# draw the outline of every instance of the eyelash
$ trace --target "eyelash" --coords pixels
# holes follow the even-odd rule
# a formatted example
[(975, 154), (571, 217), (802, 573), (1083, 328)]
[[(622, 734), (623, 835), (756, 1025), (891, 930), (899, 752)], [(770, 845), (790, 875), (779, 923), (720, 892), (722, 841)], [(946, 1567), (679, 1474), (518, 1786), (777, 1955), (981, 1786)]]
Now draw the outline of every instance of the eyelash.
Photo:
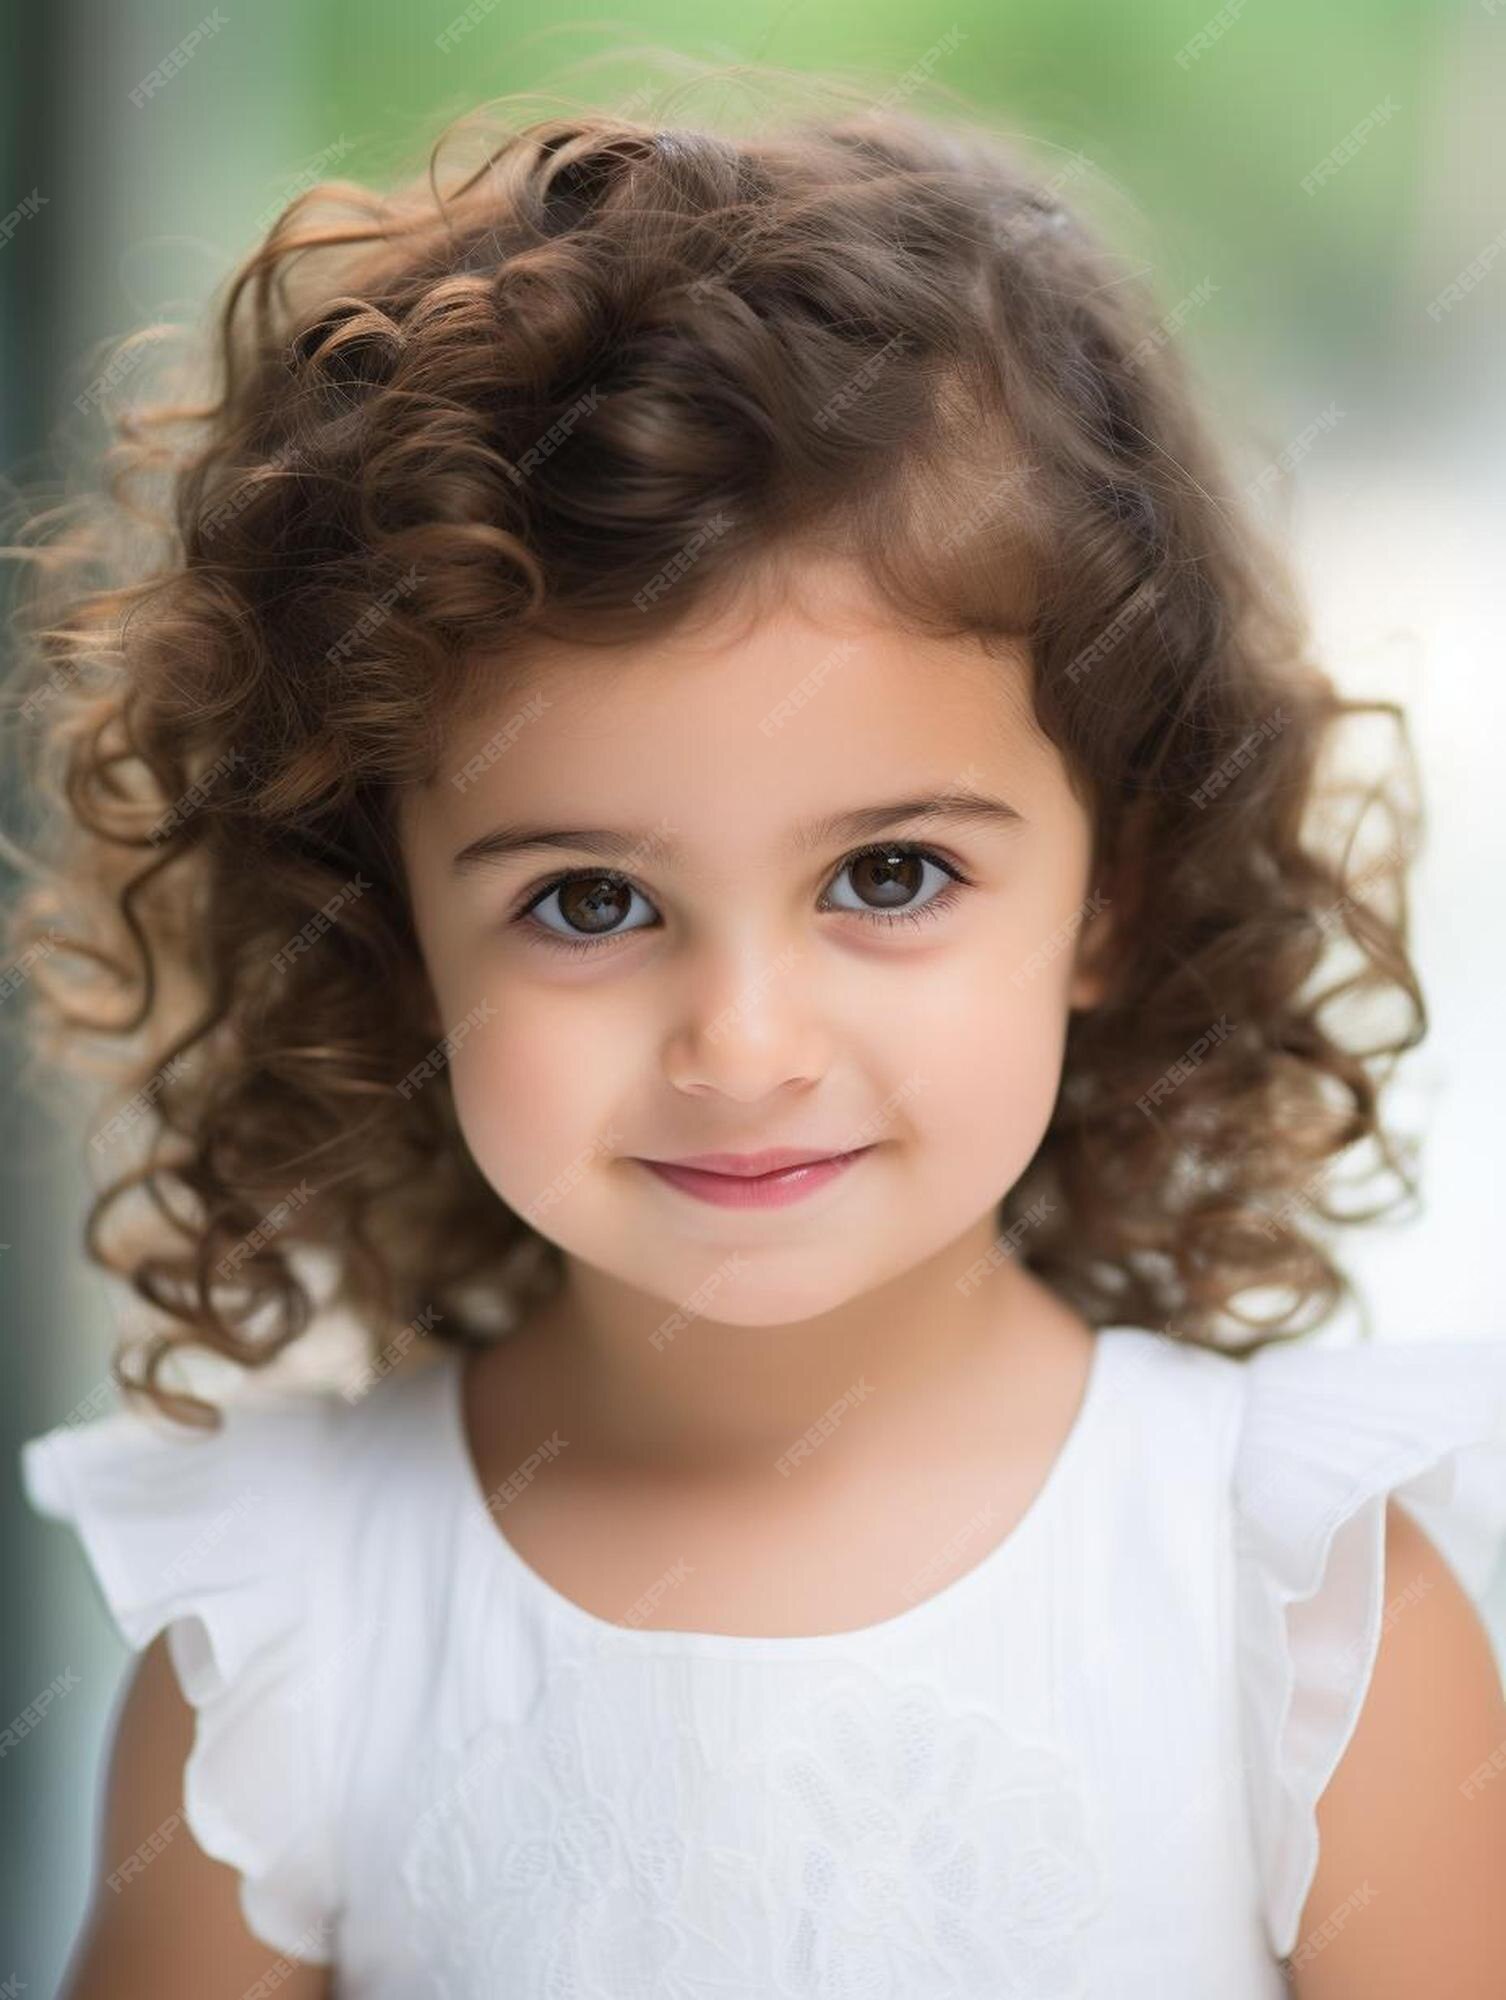
[[(918, 924), (941, 914), (955, 903), (962, 888), (972, 886), (971, 878), (934, 850), (909, 843), (902, 842), (867, 846), (846, 856), (836, 874), (869, 855), (903, 854), (932, 862), (951, 878), (950, 883), (917, 909), (890, 913), (842, 909), (837, 914), (854, 916), (888, 930), (902, 923)], [(531, 912), (556, 889), (573, 880), (599, 881), (607, 871), (574, 870), (561, 872), (529, 893), (526, 901), (506, 922), (521, 927), (531, 943), (568, 953), (593, 952), (636, 933), (622, 932), (597, 938), (568, 939), (531, 920)]]

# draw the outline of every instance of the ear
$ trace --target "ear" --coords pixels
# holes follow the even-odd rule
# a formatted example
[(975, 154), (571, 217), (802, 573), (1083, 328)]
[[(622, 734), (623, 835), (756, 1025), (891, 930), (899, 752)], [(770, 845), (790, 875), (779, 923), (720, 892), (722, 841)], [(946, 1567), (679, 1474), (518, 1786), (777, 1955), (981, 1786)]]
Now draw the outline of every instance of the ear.
[(1089, 1011), (1103, 1004), (1111, 991), (1113, 958), (1119, 935), (1114, 907), (1096, 889), (1086, 901), (1093, 913), (1085, 917), (1078, 934), (1072, 975), (1068, 991), (1068, 1007), (1074, 1011)]
[(421, 997), (420, 1020), (425, 1038), (432, 1046), (444, 1041), (445, 1031), (440, 1022), (437, 1006), (431, 989), (425, 979)]
[(1145, 859), (1154, 813), (1154, 800), (1147, 798), (1134, 802), (1125, 813), (1114, 844), (1115, 852), (1105, 860), (1083, 904), (1084, 918), (1078, 933), (1068, 997), (1071, 1010), (1089, 1011), (1103, 1005), (1114, 995), (1120, 963), (1127, 952), (1129, 931), (1141, 907), (1146, 876)]
[(438, 1005), (427, 969), (415, 945), (407, 959), (394, 998), (401, 1012), (418, 1024), (420, 1033), (431, 1046), (442, 1040), (445, 1032), (439, 1021)]

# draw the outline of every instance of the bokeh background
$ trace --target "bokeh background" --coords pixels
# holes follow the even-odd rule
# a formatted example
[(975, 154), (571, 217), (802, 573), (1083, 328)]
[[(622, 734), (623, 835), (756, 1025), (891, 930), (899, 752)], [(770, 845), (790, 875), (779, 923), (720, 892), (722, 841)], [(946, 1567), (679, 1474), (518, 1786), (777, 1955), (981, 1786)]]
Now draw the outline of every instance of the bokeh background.
[[(829, 0), (820, 8), (751, 1), (577, 8), (563, 21), (504, 0), (272, 0), (201, 11), (198, 0), (16, 0), (0, 17), (0, 499), (38, 486), (61, 497), (132, 387), (128, 373), (100, 383), (112, 342), (136, 326), (191, 319), (285, 201), (321, 177), (381, 178), (419, 162), (440, 124), (484, 97), (538, 90), (539, 114), (585, 103), (678, 123), (741, 104), (738, 64), (857, 75), (928, 110), (954, 92), (960, 110), (1029, 136), (1053, 156), (1063, 190), (1083, 202), (1149, 277), (1264, 499), (1294, 539), (1323, 657), (1348, 690), (1404, 701), (1420, 758), (1429, 829), (1415, 877), (1415, 941), (1433, 1028), (1397, 1084), (1393, 1116), (1422, 1136), (1426, 1202), (1416, 1220), (1351, 1237), (1348, 1254), (1381, 1338), (1506, 1337), (1506, 1295), (1498, 1278), (1499, 1134), (1506, 1108), (1502, 1055), (1505, 678), (1501, 670), (1506, 192), (1499, 121), (1506, 96), (1506, 0), (1132, 0)], [(83, 1134), (58, 1133), (16, 1089), (18, 1051), (0, 1034), (0, 1311), (0, 1551), (4, 1564), (0, 1727), (62, 1675), (69, 1692), (0, 1758), (0, 1979), (34, 1995), (55, 1991), (85, 1899), (99, 1797), (100, 1751), (127, 1661), (68, 1531), (32, 1516), (19, 1494), (20, 1440), (99, 1403), (110, 1351), (132, 1315), (83, 1256), (79, 1223), (88, 1188)]]

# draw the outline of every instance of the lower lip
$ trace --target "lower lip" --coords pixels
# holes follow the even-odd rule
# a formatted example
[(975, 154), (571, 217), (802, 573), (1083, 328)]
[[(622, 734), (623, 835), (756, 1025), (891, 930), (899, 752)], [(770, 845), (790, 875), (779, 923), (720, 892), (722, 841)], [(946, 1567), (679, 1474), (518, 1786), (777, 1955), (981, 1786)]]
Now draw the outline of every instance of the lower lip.
[(739, 1177), (651, 1161), (642, 1162), (664, 1181), (688, 1194), (713, 1205), (738, 1208), (764, 1208), (781, 1207), (799, 1201), (840, 1176), (869, 1149), (862, 1148), (846, 1154), (758, 1176)]

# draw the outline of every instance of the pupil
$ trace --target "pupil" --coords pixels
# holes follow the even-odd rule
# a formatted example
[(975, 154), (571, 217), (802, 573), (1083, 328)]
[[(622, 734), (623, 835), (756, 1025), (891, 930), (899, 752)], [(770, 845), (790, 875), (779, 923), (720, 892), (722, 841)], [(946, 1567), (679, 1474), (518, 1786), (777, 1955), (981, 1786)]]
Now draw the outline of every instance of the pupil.
[(579, 880), (565, 884), (559, 892), (560, 906), (568, 921), (585, 930), (608, 930), (625, 915), (630, 905), (630, 889), (607, 876), (588, 881)]
[(851, 865), (855, 883), (861, 893), (873, 892), (874, 898), (881, 904), (896, 905), (904, 902), (914, 895), (920, 885), (922, 858), (913, 854), (896, 853), (871, 853), (861, 857)]
[[(621, 920), (630, 906), (630, 889), (610, 876), (567, 882), (558, 892), (562, 912), (571, 924), (585, 931), (608, 931)], [(921, 884), (921, 858), (913, 854), (891, 852), (865, 854), (850, 866), (859, 891), (880, 907), (901, 905), (913, 897)]]

